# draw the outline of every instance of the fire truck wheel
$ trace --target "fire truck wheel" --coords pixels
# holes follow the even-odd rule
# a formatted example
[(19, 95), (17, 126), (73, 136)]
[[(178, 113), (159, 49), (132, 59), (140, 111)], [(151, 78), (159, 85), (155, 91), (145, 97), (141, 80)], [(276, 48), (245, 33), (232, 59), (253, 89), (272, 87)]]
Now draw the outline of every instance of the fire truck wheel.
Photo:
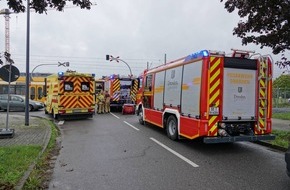
[(139, 108), (139, 112), (138, 110), (139, 114), (139, 122), (140, 124), (144, 125), (145, 123), (143, 119), (143, 112), (142, 108)]
[(177, 140), (178, 134), (177, 121), (175, 116), (171, 115), (170, 115), (167, 120), (166, 130), (167, 134), (168, 137), (173, 140)]

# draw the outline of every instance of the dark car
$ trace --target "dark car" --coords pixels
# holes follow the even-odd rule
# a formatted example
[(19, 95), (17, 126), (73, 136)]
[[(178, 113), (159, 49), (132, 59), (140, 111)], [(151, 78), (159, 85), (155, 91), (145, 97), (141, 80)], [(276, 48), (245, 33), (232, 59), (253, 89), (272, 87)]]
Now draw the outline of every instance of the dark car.
[[(25, 109), (25, 96), (20, 95), (10, 94), (9, 109), (9, 110), (16, 111), (24, 111)], [(44, 104), (42, 102), (34, 101), (30, 99), (29, 102), (29, 111), (33, 111), (38, 110), (44, 108)], [(7, 111), (8, 99), (8, 95), (6, 94), (0, 94), (0, 110)]]
[(290, 177), (290, 144), (289, 147), (285, 154), (286, 168), (287, 175)]

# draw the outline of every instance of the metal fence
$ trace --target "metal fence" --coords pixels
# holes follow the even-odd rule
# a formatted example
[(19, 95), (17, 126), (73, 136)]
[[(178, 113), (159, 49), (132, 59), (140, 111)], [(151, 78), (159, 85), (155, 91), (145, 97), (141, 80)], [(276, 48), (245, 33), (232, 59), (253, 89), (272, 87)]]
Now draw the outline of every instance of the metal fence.
[(272, 93), (273, 101), (273, 107), (276, 108), (290, 107), (290, 89), (284, 88), (273, 88), (273, 95)]

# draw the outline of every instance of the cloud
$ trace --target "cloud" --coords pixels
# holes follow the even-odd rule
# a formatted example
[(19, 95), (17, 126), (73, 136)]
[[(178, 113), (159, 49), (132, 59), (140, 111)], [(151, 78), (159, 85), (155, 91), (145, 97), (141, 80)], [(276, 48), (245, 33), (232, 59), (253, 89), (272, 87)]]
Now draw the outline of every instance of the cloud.
[[(137, 75), (149, 65), (156, 66), (164, 62), (165, 54), (168, 61), (177, 59), (202, 49), (220, 50), (229, 53), (231, 48), (254, 50), (263, 54), (271, 54), (271, 50), (266, 48), (261, 51), (259, 46), (251, 45), (243, 47), (240, 39), (232, 35), (233, 30), (240, 18), (234, 13), (230, 14), (224, 9), (224, 5), (218, 1), (206, 0), (185, 0), (181, 1), (167, 0), (141, 0), (129, 1), (108, 0), (97, 2), (97, 6), (92, 6), (92, 10), (82, 10), (78, 8), (66, 8), (63, 13), (51, 10), (42, 15), (31, 13), (30, 26), (30, 70), (40, 64), (47, 64), (46, 66), (38, 67), (36, 72), (54, 72), (67, 69), (57, 66), (58, 62), (70, 61), (71, 69), (81, 72), (95, 73), (100, 76), (116, 73), (121, 74), (128, 74), (129, 70), (125, 64), (105, 61), (105, 55), (110, 54), (114, 56), (119, 56), (130, 65), (133, 74)], [(26, 13), (10, 14), (10, 51), (15, 60), (17, 67), (25, 73), (26, 57)], [(4, 34), (4, 17), (0, 22), (0, 37), (0, 51), (4, 51), (5, 47)], [(1, 7), (6, 7), (5, 3), (1, 2)], [(277, 76), (280, 70), (275, 70)]]

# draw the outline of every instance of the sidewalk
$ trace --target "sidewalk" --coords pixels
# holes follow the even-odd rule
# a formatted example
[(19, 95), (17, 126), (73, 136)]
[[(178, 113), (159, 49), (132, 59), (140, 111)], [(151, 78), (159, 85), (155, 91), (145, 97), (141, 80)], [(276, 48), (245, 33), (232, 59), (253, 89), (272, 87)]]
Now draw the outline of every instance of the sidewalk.
[[(15, 129), (14, 137), (10, 138), (0, 138), (0, 147), (5, 147), (21, 145), (40, 145), (42, 148), (41, 154), (44, 152), (49, 142), (51, 134), (51, 127), (47, 120), (37, 117), (29, 117), (29, 126), (25, 126), (25, 118), (23, 115), (19, 115), (9, 114), (8, 129)], [(29, 168), (25, 173), (16, 186), (15, 189), (20, 190), (29, 176), (35, 164), (36, 163), (32, 163), (32, 164)], [(6, 129), (6, 121), (7, 113), (0, 113), (0, 129)]]
[[(8, 127), (9, 129), (13, 129), (15, 130), (14, 137), (12, 138), (0, 138), (0, 147), (2, 146), (23, 145), (41, 145), (44, 149), (45, 147), (47, 142), (49, 141), (50, 137), (50, 133), (51, 131), (50, 126), (45, 119), (43, 119), (36, 117), (29, 117), (29, 126), (25, 126), (25, 117), (20, 115), (9, 114), (9, 120)], [(5, 113), (0, 113), (0, 128), (2, 129), (6, 129), (6, 118), (7, 114)]]
[(280, 130), (284, 131), (284, 130), (286, 131), (290, 131), (290, 120), (286, 120), (276, 119), (272, 118), (272, 129), (276, 130)]

